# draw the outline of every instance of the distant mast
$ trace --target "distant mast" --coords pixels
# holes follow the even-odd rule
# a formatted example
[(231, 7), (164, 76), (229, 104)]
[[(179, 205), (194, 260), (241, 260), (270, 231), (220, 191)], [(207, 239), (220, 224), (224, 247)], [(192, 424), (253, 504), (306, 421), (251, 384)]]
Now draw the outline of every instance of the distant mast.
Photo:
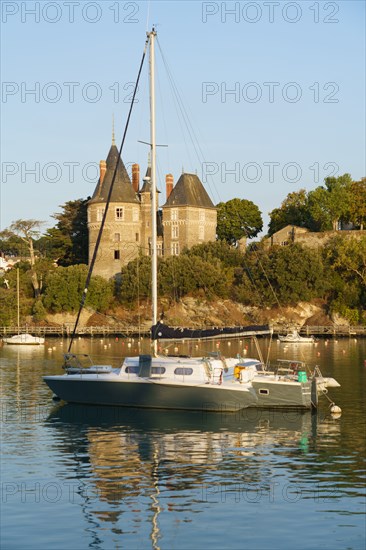
[[(157, 208), (156, 185), (156, 149), (155, 126), (155, 42), (156, 32), (153, 27), (152, 31), (148, 35), (150, 39), (150, 133), (151, 155), (151, 181), (152, 203), (152, 233), (151, 248), (152, 270), (152, 317), (153, 325), (156, 325), (157, 321), (157, 310), (158, 306), (157, 301)], [(154, 340), (154, 353), (157, 354), (157, 342)]]

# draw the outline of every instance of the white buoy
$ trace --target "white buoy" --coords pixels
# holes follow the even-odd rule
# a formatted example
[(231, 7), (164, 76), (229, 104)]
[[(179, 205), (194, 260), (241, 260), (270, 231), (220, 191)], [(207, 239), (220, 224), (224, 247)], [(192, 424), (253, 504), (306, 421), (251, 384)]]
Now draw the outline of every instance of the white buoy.
[(342, 411), (341, 408), (333, 403), (330, 408), (331, 413), (334, 414), (341, 414)]

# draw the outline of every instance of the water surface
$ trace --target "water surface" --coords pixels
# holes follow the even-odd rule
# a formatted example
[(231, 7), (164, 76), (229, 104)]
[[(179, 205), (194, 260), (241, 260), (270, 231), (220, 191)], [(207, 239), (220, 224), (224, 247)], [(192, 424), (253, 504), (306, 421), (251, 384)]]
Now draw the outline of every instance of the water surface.
[[(143, 549), (148, 548), (175, 549), (332, 549), (365, 549), (365, 416), (366, 340), (321, 341), (316, 345), (288, 345), (273, 343), (270, 357), (302, 359), (311, 364), (319, 364), (324, 375), (334, 376), (343, 386), (330, 394), (343, 411), (341, 418), (332, 418), (328, 400), (322, 399), (318, 414), (247, 410), (234, 414), (171, 412), (70, 405), (53, 402), (51, 393), (42, 380), (42, 375), (61, 373), (62, 354), (67, 342), (49, 339), (44, 349), (3, 347), (0, 351), (2, 442), (1, 480), (1, 547), (5, 549)], [(147, 342), (137, 340), (77, 340), (74, 351), (93, 354), (99, 363), (119, 364), (123, 355), (148, 350)], [(219, 348), (226, 356), (241, 354), (256, 356), (256, 349), (245, 341), (220, 343)], [(219, 349), (216, 343), (171, 347), (170, 351), (198, 354)], [(267, 353), (267, 341), (261, 340), (262, 353)]]

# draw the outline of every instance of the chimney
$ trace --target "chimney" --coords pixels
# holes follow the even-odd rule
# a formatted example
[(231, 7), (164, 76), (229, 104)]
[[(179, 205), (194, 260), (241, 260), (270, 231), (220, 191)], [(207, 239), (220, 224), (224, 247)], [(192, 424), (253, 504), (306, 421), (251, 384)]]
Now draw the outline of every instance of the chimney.
[(102, 184), (106, 173), (106, 162), (105, 160), (101, 160), (100, 163), (100, 185)]
[(167, 174), (166, 177), (166, 199), (167, 201), (173, 189), (174, 185), (174, 179), (172, 174)]
[(138, 193), (139, 189), (140, 169), (138, 164), (133, 164), (132, 167), (132, 185), (135, 192)]

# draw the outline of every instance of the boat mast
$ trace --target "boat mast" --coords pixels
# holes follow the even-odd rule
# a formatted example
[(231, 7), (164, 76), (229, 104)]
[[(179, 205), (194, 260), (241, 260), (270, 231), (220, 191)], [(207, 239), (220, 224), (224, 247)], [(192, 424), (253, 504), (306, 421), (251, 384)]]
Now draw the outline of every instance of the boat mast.
[[(150, 39), (150, 133), (151, 155), (151, 182), (152, 204), (152, 213), (151, 211), (152, 221), (151, 225), (152, 229), (151, 248), (152, 272), (152, 322), (155, 326), (157, 322), (157, 235), (157, 204), (156, 181), (156, 149), (155, 126), (155, 43), (156, 31), (153, 29), (148, 35)], [(154, 339), (154, 352), (156, 355), (157, 349), (157, 343)]]
[(17, 322), (18, 336), (20, 333), (20, 292), (19, 285), (20, 287), (19, 280), (19, 268), (17, 268)]

